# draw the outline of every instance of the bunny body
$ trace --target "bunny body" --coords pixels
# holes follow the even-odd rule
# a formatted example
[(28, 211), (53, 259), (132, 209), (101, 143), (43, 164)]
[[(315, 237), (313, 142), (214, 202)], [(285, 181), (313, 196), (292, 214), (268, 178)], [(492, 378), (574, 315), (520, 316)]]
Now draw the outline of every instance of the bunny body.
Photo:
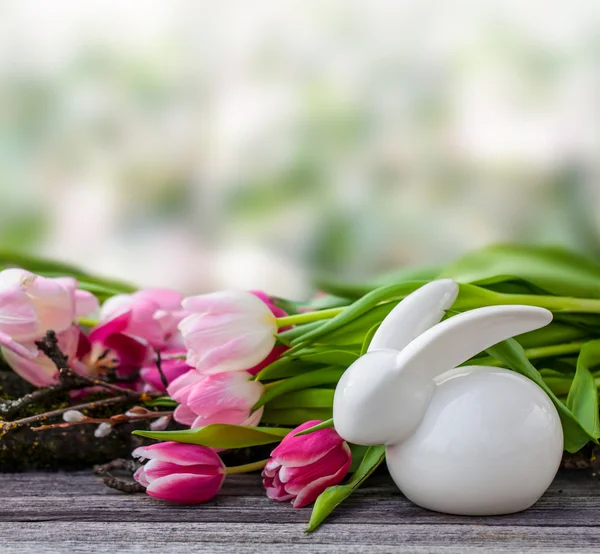
[(488, 347), (504, 339), (547, 325), (553, 316), (545, 310), (526, 306), (497, 306), (472, 310), (438, 323), (457, 295), (458, 287), (452, 280), (430, 282), (402, 301), (384, 321), (373, 338), (369, 351), (345, 372), (336, 389), (333, 411), (336, 430), (345, 439), (358, 444), (386, 444), (389, 471), (397, 485), (412, 502), (431, 510), (464, 515), (494, 515), (521, 511), (536, 502), (553, 480), (561, 460), (563, 445), (562, 427), (556, 409), (547, 395), (533, 381), (506, 369), (482, 366), (456, 367)]
[(389, 471), (399, 488), (414, 503), (432, 510), (463, 515), (493, 515), (517, 512), (528, 508), (538, 500), (552, 482), (561, 461), (563, 434), (556, 409), (546, 394), (532, 381), (512, 371), (482, 366), (471, 366), (448, 371), (439, 377), (424, 417), (414, 434), (402, 443), (388, 446), (386, 455)]

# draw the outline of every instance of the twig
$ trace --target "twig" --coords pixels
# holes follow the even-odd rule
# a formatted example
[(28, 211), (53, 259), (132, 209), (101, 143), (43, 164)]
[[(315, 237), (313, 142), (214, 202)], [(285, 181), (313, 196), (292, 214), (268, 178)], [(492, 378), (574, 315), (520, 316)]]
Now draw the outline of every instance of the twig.
[(113, 476), (110, 472), (112, 470), (123, 470), (133, 474), (139, 465), (135, 460), (117, 459), (102, 465), (96, 465), (93, 470), (96, 475), (102, 476), (103, 482), (107, 487), (127, 493), (135, 493), (144, 492), (145, 488), (140, 484), (134, 481), (127, 480)]
[(116, 397), (112, 397), (58, 409), (43, 413), (12, 421), (0, 423), (0, 432), (3, 434), (8, 431), (21, 427), (28, 424), (46, 420), (52, 417), (61, 415), (70, 410), (91, 410), (100, 407), (127, 402), (130, 398), (125, 395)]
[(23, 408), (35, 402), (59, 393), (84, 387), (86, 385), (76, 386), (71, 386), (71, 384), (64, 382), (48, 387), (40, 388), (17, 399), (11, 400), (4, 400), (0, 401), (0, 416), (6, 419), (11, 418)]
[(54, 363), (58, 370), (61, 382), (70, 381), (80, 389), (80, 385), (92, 387), (101, 387), (121, 395), (125, 394), (129, 397), (138, 400), (151, 395), (147, 393), (141, 393), (126, 389), (120, 387), (99, 379), (93, 379), (79, 375), (72, 370), (68, 362), (68, 357), (59, 349), (57, 336), (53, 330), (49, 330), (43, 339), (35, 342), (36, 346)]
[[(172, 411), (154, 412), (147, 410), (147, 413), (143, 414), (135, 414), (131, 415), (127, 414), (118, 414), (105, 418), (99, 418), (87, 417), (81, 421), (65, 422), (45, 425), (37, 427), (31, 427), (31, 431), (43, 431), (56, 428), (67, 428), (79, 425), (92, 424), (108, 423), (111, 425), (115, 425), (137, 421), (140, 421), (152, 419), (157, 419), (161, 417), (170, 417), (173, 413)], [(70, 409), (76, 409), (74, 407)]]
[(169, 384), (167, 379), (163, 371), (162, 366), (162, 362), (161, 353), (159, 349), (156, 349), (156, 358), (155, 363), (161, 379), (161, 381), (166, 390)]

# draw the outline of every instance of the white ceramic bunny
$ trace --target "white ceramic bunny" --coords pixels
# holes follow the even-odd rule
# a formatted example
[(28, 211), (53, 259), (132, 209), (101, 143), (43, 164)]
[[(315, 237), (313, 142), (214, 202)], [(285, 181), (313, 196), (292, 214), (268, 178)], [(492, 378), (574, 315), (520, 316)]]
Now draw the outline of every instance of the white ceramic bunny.
[(547, 395), (532, 381), (510, 370), (481, 366), (456, 367), (485, 349), (507, 338), (545, 326), (552, 320), (552, 314), (545, 309), (526, 306), (497, 306), (475, 309), (452, 317), (440, 323), (446, 309), (451, 307), (458, 293), (458, 286), (454, 281), (446, 279), (429, 283), (404, 299), (384, 320), (373, 338), (368, 351), (345, 372), (335, 391), (333, 413), (335, 428), (344, 439), (363, 446), (385, 444), (388, 468), (398, 487), (414, 503), (431, 510), (464, 515), (494, 515), (521, 511), (535, 503), (552, 482), (560, 463), (563, 447), (563, 433), (557, 410)]

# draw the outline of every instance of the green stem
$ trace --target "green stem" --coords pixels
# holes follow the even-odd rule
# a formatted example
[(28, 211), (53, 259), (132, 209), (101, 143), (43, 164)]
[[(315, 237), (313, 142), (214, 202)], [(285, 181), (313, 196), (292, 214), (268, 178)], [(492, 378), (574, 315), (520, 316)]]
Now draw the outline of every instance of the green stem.
[(545, 308), (555, 313), (587, 313), (600, 314), (600, 299), (595, 299), (568, 297), (518, 294), (493, 293), (486, 291), (485, 297), (476, 297), (461, 299), (460, 297), (452, 308), (459, 309), (468, 309), (481, 307), (483, 305), (527, 305)]
[[(585, 344), (585, 342), (574, 342), (569, 343), (525, 349), (526, 356), (530, 359), (535, 359), (559, 356), (567, 354), (571, 354), (578, 353)], [(498, 360), (488, 355), (487, 357), (477, 358), (468, 363), (468, 365), (472, 365), (476, 363), (484, 365), (503, 365)]]
[(325, 319), (329, 319), (341, 313), (346, 308), (342, 307), (343, 308), (333, 308), (304, 313), (278, 318), (276, 320), (278, 328), (289, 326), (313, 322)]
[(227, 475), (248, 473), (261, 470), (264, 468), (268, 461), (268, 459), (237, 466), (227, 467), (226, 472)]
[(99, 320), (89, 318), (81, 317), (77, 320), (80, 325), (82, 325), (90, 327), (94, 327), (98, 325), (99, 324)]

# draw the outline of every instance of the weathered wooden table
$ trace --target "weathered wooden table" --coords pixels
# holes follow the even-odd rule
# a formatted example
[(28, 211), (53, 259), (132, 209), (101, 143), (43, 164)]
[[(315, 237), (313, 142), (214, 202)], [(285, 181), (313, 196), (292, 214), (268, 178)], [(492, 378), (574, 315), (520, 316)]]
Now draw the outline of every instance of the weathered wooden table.
[(91, 472), (0, 474), (0, 550), (1, 554), (98, 553), (195, 553), (200, 552), (229, 553), (300, 553), (467, 552), (600, 552), (600, 483), (587, 472), (563, 471), (543, 498), (531, 510), (510, 516), (469, 518), (439, 514), (420, 509), (407, 501), (386, 477), (375, 477), (346, 503), (315, 533), (307, 535), (302, 532), (311, 509), (293, 510), (289, 504), (278, 504), (266, 499), (257, 475), (230, 477), (220, 495), (208, 504), (194, 507), (169, 505), (140, 494), (128, 495), (107, 489)]

